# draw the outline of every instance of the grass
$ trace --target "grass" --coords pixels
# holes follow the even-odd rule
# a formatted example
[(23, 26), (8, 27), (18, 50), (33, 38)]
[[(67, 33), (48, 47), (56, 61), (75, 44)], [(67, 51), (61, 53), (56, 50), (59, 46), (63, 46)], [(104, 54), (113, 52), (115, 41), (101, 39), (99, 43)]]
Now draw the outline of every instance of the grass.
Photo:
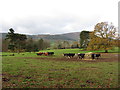
[[(118, 71), (117, 73), (118, 68), (116, 67), (117, 65), (117, 63), (113, 62), (106, 63), (106, 62), (93, 63), (77, 62), (55, 61), (46, 60), (22, 59), (17, 60), (19, 59), (8, 58), (4, 58), (3, 63), (3, 74), (5, 74), (5, 77), (11, 80), (4, 86), (3, 84), (3, 87), (17, 87), (17, 88), (21, 87), (25, 88), (32, 87), (30, 88), (37, 87), (44, 88), (42, 87), (51, 88), (59, 87), (68, 88), (72, 88), (76, 87), (77, 88), (81, 88), (82, 86), (82, 85), (86, 88), (90, 88), (92, 87), (97, 88), (98, 86), (106, 88), (109, 87), (117, 87), (117, 77)], [(88, 81), (91, 83), (86, 83)]]
[[(78, 49), (61, 49), (59, 50), (44, 50), (41, 52), (53, 51), (55, 52), (55, 56), (53, 56), (48, 59), (35, 59), (30, 58), (28, 59), (24, 57), (39, 57), (41, 56), (37, 56), (36, 53), (29, 53), (27, 52), (23, 54), (25, 55), (15, 53), (14, 52), (15, 56), (3, 56), (2, 63), (3, 63), (2, 67), (3, 77), (5, 79), (3, 83), (3, 88), (113, 88), (118, 87), (118, 63), (116, 62), (87, 62), (67, 61), (58, 61), (52, 60), (52, 57), (59, 58), (63, 52), (66, 53), (70, 53), (68, 52), (75, 53), (81, 53), (79, 52), (86, 53), (90, 51), (81, 51)], [(12, 53), (3, 53), (3, 55), (9, 55)], [(100, 51), (95, 51), (98, 52), (102, 52)], [(24, 58), (19, 58), (19, 57), (23, 57)], [(45, 57), (47, 56), (43, 56), (41, 57)]]

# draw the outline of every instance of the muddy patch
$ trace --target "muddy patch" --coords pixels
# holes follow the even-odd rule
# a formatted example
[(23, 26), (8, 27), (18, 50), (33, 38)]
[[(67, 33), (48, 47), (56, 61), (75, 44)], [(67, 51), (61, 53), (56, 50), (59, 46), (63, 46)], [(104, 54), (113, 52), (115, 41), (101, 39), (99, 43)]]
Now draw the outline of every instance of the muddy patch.
[(102, 53), (100, 58), (98, 59), (92, 60), (88, 60), (82, 59), (82, 60), (77, 58), (77, 57), (70, 58), (62, 57), (57, 57), (59, 58), (53, 57), (55, 58), (51, 57), (18, 57), (18, 59), (31, 59), (44, 60), (49, 60), (62, 61), (75, 61), (80, 62), (78, 61), (83, 62), (117, 62), (118, 60), (118, 56), (120, 55), (116, 54), (109, 53), (105, 54), (107, 53)]

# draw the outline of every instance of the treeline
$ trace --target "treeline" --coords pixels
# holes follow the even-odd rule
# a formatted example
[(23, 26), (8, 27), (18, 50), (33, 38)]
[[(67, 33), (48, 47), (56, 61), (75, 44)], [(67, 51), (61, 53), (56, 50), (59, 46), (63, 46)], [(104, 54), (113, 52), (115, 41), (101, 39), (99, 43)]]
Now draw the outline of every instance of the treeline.
[(8, 52), (6, 51), (15, 52), (19, 52), (17, 53), (22, 52), (34, 52), (45, 49), (49, 47), (50, 47), (50, 42), (48, 41), (46, 41), (42, 39), (37, 40), (33, 40), (32, 38), (27, 39), (27, 36), (23, 34), (14, 33), (14, 30), (11, 28), (6, 36), (6, 39), (2, 40), (2, 52)]
[(105, 52), (108, 52), (108, 50), (113, 48), (114, 47), (120, 47), (120, 36), (117, 34), (115, 33), (119, 33), (116, 30), (115, 25), (114, 27), (112, 23), (109, 24), (108, 22), (101, 22), (96, 24), (93, 31), (87, 31), (83, 30), (80, 34), (80, 41), (68, 41), (58, 40), (51, 43), (51, 42), (44, 40), (42, 38), (38, 40), (35, 40), (31, 38), (27, 38), (26, 35), (22, 34), (18, 34), (13, 32), (15, 31), (11, 28), (6, 36), (6, 39), (2, 40), (2, 51), (5, 52), (9, 51), (14, 52), (34, 52), (45, 49), (64, 49), (77, 48), (81, 48), (85, 50), (105, 50)]
[(66, 49), (75, 48), (79, 48), (80, 46), (79, 42), (75, 41), (70, 41), (72, 42), (68, 41), (61, 41), (57, 40), (59, 41), (55, 41), (53, 46), (51, 46), (55, 49)]
[(47, 40), (43, 40), (42, 38), (38, 40), (33, 39), (31, 38), (27, 38), (27, 36), (23, 34), (14, 33), (16, 32), (11, 28), (10, 27), (8, 34), (7, 34), (5, 39), (2, 40), (2, 52), (9, 52), (7, 51), (12, 52), (19, 52), (17, 53), (22, 52), (36, 52), (40, 50), (49, 49), (66, 49), (75, 48), (79, 48), (80, 46), (79, 42), (75, 41), (67, 41), (59, 40), (51, 42)]

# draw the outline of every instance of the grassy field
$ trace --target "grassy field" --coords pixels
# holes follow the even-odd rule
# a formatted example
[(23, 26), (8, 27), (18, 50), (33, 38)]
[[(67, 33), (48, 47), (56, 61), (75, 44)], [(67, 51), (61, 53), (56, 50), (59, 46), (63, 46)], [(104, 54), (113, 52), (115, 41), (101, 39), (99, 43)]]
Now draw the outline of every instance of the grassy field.
[[(35, 52), (31, 53), (25, 52), (27, 53), (19, 53), (21, 54), (15, 53), (14, 52), (15, 56), (8, 56), (13, 53), (3, 53), (3, 55), (9, 55), (7, 56), (3, 56), (2, 62), (2, 66), (3, 74), (2, 72), (3, 80), (3, 88), (114, 88), (118, 87), (118, 62), (82, 62), (78, 60), (79, 61), (72, 61), (69, 59), (61, 60), (54, 60), (55, 57), (55, 59), (64, 58), (61, 53), (78, 53), (97, 52), (104, 52), (102, 51), (82, 51), (79, 49), (62, 49), (58, 50), (44, 50), (39, 52), (41, 52), (54, 51), (55, 55), (53, 56), (37, 56)], [(116, 52), (116, 50), (110, 50), (111, 54), (113, 52)]]

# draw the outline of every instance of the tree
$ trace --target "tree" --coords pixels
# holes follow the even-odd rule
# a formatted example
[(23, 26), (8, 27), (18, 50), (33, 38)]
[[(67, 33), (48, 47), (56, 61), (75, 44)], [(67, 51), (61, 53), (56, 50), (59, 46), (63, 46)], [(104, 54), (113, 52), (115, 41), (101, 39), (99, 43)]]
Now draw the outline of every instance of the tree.
[(7, 52), (8, 51), (9, 41), (4, 39), (2, 41), (2, 52)]
[(69, 48), (69, 42), (67, 41), (63, 41), (63, 48)]
[(45, 39), (43, 45), (44, 43), (43, 48), (44, 49), (46, 49), (50, 47), (50, 42), (46, 40)]
[(34, 42), (32, 38), (31, 38), (27, 40), (26, 43), (26, 49), (25, 47), (26, 51), (27, 52), (32, 52), (33, 50), (33, 44)]
[(115, 26), (111, 23), (110, 24), (107, 22), (102, 22), (97, 24), (96, 23), (94, 30), (91, 35), (91, 40), (89, 44), (88, 49), (96, 50), (99, 49), (104, 49), (106, 53), (109, 51), (107, 50), (113, 47), (113, 43), (116, 35), (116, 30)]
[[(8, 49), (12, 49), (12, 51), (14, 50), (15, 46), (16, 37), (15, 36), (14, 31), (11, 27), (9, 30), (11, 32), (8, 32), (7, 36), (6, 34), (6, 39), (4, 40), (9, 39), (9, 43), (10, 42), (8, 47), (10, 48)], [(11, 47), (12, 45), (12, 48)]]
[(22, 48), (23, 50), (23, 45), (25, 48), (25, 42), (27, 38), (26, 35), (22, 34), (17, 34), (13, 32), (15, 31), (11, 28), (10, 27), (8, 34), (6, 35), (6, 39), (9, 39), (9, 43), (10, 41), (8, 48), (9, 46), (9, 49), (13, 51), (16, 50), (17, 50), (19, 53)]
[(15, 31), (11, 28), (10, 27), (8, 34), (6, 35), (6, 39), (4, 40), (7, 40), (8, 38), (9, 42), (8, 49), (10, 49), (12, 51), (16, 50), (15, 49), (15, 44), (16, 38), (14, 32)]
[(60, 44), (58, 44), (58, 49), (61, 49), (62, 47), (62, 45)]
[(74, 41), (71, 46), (71, 48), (79, 48), (79, 45), (77, 41)]
[(90, 37), (89, 36), (90, 32), (88, 31), (82, 31), (80, 34), (80, 47), (82, 48), (86, 48), (88, 45)]
[(37, 44), (38, 43), (33, 43), (33, 52), (38, 52), (39, 50)]
[(9, 45), (8, 48), (10, 50), (13, 52), (15, 50), (14, 46), (15, 47), (14, 45)]
[(42, 39), (38, 40), (38, 49), (41, 50), (43, 49), (44, 45), (44, 40), (41, 38)]
[(61, 41), (60, 40), (56, 40), (55, 42), (54, 40), (54, 49), (62, 49), (63, 47), (63, 45)]
[(27, 38), (26, 35), (22, 34), (15, 34), (16, 40), (15, 42), (16, 46), (15, 44), (17, 51), (18, 49), (18, 53), (19, 52), (24, 49), (25, 49), (26, 41)]

